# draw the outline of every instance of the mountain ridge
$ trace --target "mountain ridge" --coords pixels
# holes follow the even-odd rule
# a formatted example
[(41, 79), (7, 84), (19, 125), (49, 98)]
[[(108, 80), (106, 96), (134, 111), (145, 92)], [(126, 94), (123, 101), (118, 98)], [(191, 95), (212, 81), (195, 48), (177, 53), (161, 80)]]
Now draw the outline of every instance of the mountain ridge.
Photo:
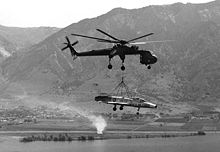
[[(30, 46), (38, 43), (43, 40), (47, 37), (53, 33), (58, 31), (59, 29), (60, 28), (52, 27), (32, 27), (28, 28), (12, 27), (8, 27), (0, 25), (0, 35), (12, 43), (16, 46), (16, 50), (22, 49), (30, 47)], [(12, 50), (8, 50), (11, 52), (12, 52)]]

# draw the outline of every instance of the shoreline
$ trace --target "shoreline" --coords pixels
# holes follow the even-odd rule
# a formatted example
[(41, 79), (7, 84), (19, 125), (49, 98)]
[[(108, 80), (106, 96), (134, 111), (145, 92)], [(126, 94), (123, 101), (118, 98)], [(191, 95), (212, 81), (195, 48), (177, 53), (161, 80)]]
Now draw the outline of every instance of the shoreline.
[(213, 134), (220, 133), (220, 130), (219, 132), (207, 131), (208, 132), (202, 131), (104, 131), (103, 134), (99, 134), (98, 135), (96, 131), (0, 131), (0, 136), (15, 136), (19, 137), (20, 141), (23, 142), (44, 141), (53, 141), (57, 142), (74, 141), (87, 141), (98, 140), (119, 139), (125, 139), (146, 138), (167, 138), (182, 137), (199, 136), (203, 136), (207, 134)]
[[(25, 130), (27, 131), (21, 130), (23, 131), (18, 130), (16, 131), (0, 131), (0, 135), (4, 135), (21, 134), (32, 134), (49, 133), (72, 133), (72, 134), (76, 133), (89, 134), (96, 134), (98, 133), (94, 130), (74, 130), (70, 131), (60, 130), (46, 130), (48, 131), (42, 130)], [(169, 133), (173, 134), (177, 133), (178, 134), (191, 133), (195, 133), (199, 131), (199, 130), (189, 131), (140, 131), (134, 130), (136, 131), (130, 130), (106, 130), (108, 131), (103, 131), (103, 134), (112, 134), (116, 133), (123, 134), (137, 134), (141, 133), (148, 134), (158, 134)], [(220, 131), (209, 131), (201, 130), (202, 131), (208, 134), (220, 134)]]
[(202, 131), (196, 131), (198, 132), (190, 133), (156, 133), (158, 134), (152, 133), (128, 133), (111, 133), (97, 134), (98, 133), (87, 134), (83, 133), (85, 134), (67, 133), (55, 133), (57, 134), (52, 133), (48, 133), (32, 135), (26, 136), (20, 139), (20, 142), (24, 142), (43, 141), (47, 141), (62, 142), (69, 141), (67, 142), (76, 141), (88, 141), (99, 140), (118, 139), (124, 139), (143, 138), (168, 138), (181, 137), (198, 136), (202, 136), (206, 135), (206, 133)]

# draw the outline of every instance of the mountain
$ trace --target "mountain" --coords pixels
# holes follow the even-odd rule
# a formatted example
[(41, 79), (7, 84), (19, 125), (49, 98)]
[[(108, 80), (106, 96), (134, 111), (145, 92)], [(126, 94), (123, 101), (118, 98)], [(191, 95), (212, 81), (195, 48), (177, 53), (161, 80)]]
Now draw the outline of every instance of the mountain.
[(59, 29), (60, 28), (50, 27), (43, 27), (25, 28), (11, 27), (1, 26), (0, 24), (0, 62), (1, 62), (12, 55), (17, 56), (17, 53), (25, 52), (30, 47), (33, 45), (38, 43), (43, 40), (50, 35), (58, 31)]
[(43, 40), (50, 35), (58, 31), (59, 29), (60, 28), (50, 27), (45, 27), (25, 28), (11, 27), (1, 26), (0, 24), (0, 82), (4, 87), (5, 89), (5, 85), (4, 81), (6, 81), (5, 77), (7, 74), (4, 69), (6, 69), (4, 67), (10, 63), (13, 63), (9, 65), (13, 66), (12, 67), (16, 66), (14, 60), (18, 59), (17, 58), (17, 57), (22, 56), (25, 52), (29, 50), (28, 48), (35, 44), (36, 44)]
[(150, 100), (163, 103), (179, 103), (179, 105), (187, 103), (192, 104), (202, 103), (217, 106), (220, 99), (220, 59), (220, 2), (214, 1), (209, 3), (199, 4), (186, 3), (188, 4), (176, 3), (171, 5), (157, 6), (149, 6), (138, 9), (134, 9), (130, 10), (121, 8), (116, 8), (105, 14), (91, 19), (85, 19), (77, 23), (72, 24), (51, 35), (44, 40), (30, 47), (29, 50), (17, 57), (12, 56), (5, 61), (1, 65), (4, 77), (8, 82), (25, 84), (39, 90), (39, 92), (59, 94), (71, 93), (74, 90), (89, 91), (94, 90), (95, 86), (101, 87), (103, 91), (110, 91), (120, 80), (122, 74), (120, 70), (121, 61), (116, 57), (113, 61), (113, 71), (107, 70), (108, 61), (107, 57), (91, 57), (79, 58), (73, 61), (68, 51), (62, 53), (59, 49), (63, 47), (62, 43), (65, 42), (65, 36), (69, 36), (71, 41), (79, 40), (79, 44), (76, 45), (76, 50), (81, 51), (109, 47), (110, 45), (97, 42), (89, 39), (70, 36), (71, 33), (75, 33), (103, 38), (107, 38), (95, 30), (98, 28), (103, 30), (118, 38), (125, 39), (131, 39), (151, 32), (156, 33), (148, 39), (151, 40), (176, 40), (173, 42), (149, 44), (140, 46), (140, 48), (153, 51), (158, 57), (158, 63), (152, 66), (152, 70), (148, 70), (144, 65), (139, 64), (139, 58), (134, 56), (126, 57), (125, 63), (126, 69), (125, 75), (126, 82), (131, 89), (135, 89)]
[[(21, 49), (23, 49), (31, 46), (38, 43), (43, 40), (50, 35), (60, 30), (59, 28), (53, 27), (40, 27), (26, 28), (12, 27), (8, 27), (0, 25), (0, 36), (3, 37), (12, 43), (16, 46), (16, 50)], [(8, 50), (11, 51), (13, 50)]]
[(11, 51), (16, 49), (16, 46), (11, 42), (2, 36), (0, 34), (0, 56), (3, 57), (7, 57), (11, 56)]

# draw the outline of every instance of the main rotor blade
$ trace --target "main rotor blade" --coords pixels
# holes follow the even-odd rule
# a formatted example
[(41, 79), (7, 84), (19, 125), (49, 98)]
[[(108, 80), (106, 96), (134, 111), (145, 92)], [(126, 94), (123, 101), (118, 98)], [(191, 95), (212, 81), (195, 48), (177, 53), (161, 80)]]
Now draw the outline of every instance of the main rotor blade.
[(120, 40), (114, 37), (103, 31), (99, 29), (95, 29), (98, 31), (106, 35), (115, 40), (120, 41)]
[(72, 34), (70, 35), (76, 36), (88, 38), (97, 40), (101, 41), (105, 41), (107, 42), (114, 43), (110, 40), (99, 38), (87, 36), (78, 34)]
[(65, 37), (68, 43), (70, 44), (70, 41), (68, 37), (67, 36)]
[(73, 46), (77, 44), (78, 42), (79, 41), (75, 41), (72, 45)]
[(63, 51), (69, 47), (67, 46), (61, 49)]
[(103, 40), (98, 40), (98, 42), (113, 43), (121, 43), (119, 41), (115, 41), (109, 40), (105, 41)]
[(143, 42), (139, 42), (129, 43), (134, 45), (138, 45), (141, 44), (139, 45), (143, 44), (156, 43), (170, 42), (175, 41), (173, 40), (163, 40), (159, 41), (149, 41)]
[(128, 43), (132, 41), (146, 37), (154, 34), (155, 33), (151, 33), (144, 35), (130, 40), (126, 42), (128, 42)]

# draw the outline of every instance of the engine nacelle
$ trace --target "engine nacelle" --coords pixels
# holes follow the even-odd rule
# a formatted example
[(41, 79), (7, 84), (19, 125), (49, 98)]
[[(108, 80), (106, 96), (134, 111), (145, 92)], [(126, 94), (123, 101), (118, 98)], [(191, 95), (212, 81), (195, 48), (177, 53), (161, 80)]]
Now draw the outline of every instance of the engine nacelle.
[(140, 62), (141, 64), (145, 64), (146, 66), (151, 64), (155, 64), (157, 62), (157, 58), (155, 54), (154, 56), (150, 51), (144, 51), (144, 52), (140, 54)]
[(135, 45), (134, 45), (130, 47), (132, 48), (130, 49), (137, 50), (138, 50), (139, 47)]

